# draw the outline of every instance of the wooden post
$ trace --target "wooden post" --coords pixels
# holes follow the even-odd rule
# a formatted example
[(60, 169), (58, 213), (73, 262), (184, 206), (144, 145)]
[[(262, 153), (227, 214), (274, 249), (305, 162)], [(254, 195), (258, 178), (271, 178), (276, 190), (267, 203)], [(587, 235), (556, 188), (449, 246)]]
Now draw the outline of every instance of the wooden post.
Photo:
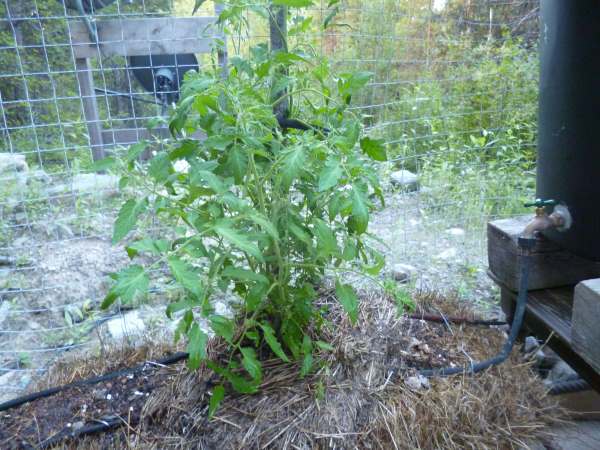
[[(270, 43), (272, 52), (279, 51), (287, 51), (287, 7), (283, 6), (274, 6), (272, 5), (269, 10), (270, 14), (270, 18), (269, 22), (270, 28)], [(274, 111), (275, 115), (282, 118), (287, 117), (289, 109), (289, 98), (285, 97), (274, 106)], [(272, 92), (273, 102), (286, 94), (286, 90), (285, 89), (278, 92)]]
[(88, 58), (75, 58), (76, 72), (80, 89), (80, 94), (82, 98), (84, 114), (89, 136), (90, 144), (92, 151), (93, 160), (97, 161), (105, 157), (104, 146), (102, 136), (102, 129), (99, 117), (98, 108), (96, 97), (94, 90), (93, 76), (90, 62)]
[(592, 279), (581, 282), (575, 287), (573, 311), (572, 316), (572, 343), (574, 350), (580, 354), (596, 371), (600, 373), (600, 327), (597, 326), (600, 319), (600, 279)]

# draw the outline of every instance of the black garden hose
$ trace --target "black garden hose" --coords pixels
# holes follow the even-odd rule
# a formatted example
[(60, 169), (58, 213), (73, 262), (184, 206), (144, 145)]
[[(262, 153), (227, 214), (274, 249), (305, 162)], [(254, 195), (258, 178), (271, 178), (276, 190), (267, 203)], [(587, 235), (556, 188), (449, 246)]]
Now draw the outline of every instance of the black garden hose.
[(530, 265), (530, 257), (529, 252), (534, 246), (536, 242), (536, 238), (527, 238), (519, 237), (518, 244), (521, 251), (520, 261), (521, 267), (521, 274), (518, 294), (516, 308), (511, 326), (510, 333), (500, 353), (489, 359), (472, 365), (467, 367), (448, 367), (437, 369), (429, 369), (421, 370), (420, 374), (426, 377), (447, 376), (458, 374), (472, 374), (477, 373), (495, 365), (503, 363), (510, 355), (521, 328), (526, 308), (528, 289), (528, 281)]
[(557, 381), (551, 384), (548, 393), (550, 395), (558, 395), (562, 394), (580, 392), (587, 391), (592, 389), (588, 382), (577, 376), (573, 378), (565, 380)]
[(189, 354), (184, 352), (179, 352), (164, 358), (153, 361), (148, 361), (135, 367), (123, 369), (98, 376), (47, 389), (20, 397), (0, 404), (0, 412), (8, 410), (36, 400), (54, 395), (70, 388), (91, 385), (101, 382), (111, 380), (119, 377), (141, 372), (150, 365), (166, 366), (171, 365), (188, 358)]

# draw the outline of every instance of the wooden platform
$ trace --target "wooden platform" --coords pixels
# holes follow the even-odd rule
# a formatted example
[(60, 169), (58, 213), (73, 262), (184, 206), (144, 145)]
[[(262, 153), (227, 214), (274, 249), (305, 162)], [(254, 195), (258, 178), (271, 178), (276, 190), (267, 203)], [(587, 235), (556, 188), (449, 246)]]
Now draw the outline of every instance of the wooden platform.
[[(574, 349), (572, 339), (572, 317), (574, 286), (561, 287), (531, 291), (528, 294), (526, 313), (523, 326), (526, 331), (541, 340), (548, 341), (548, 345), (589, 383), (596, 391), (600, 392), (600, 374)], [(492, 273), (488, 272), (491, 278), (501, 286), (501, 297), (502, 307), (509, 320), (512, 320), (512, 315), (516, 304), (517, 294), (504, 286), (499, 281)]]

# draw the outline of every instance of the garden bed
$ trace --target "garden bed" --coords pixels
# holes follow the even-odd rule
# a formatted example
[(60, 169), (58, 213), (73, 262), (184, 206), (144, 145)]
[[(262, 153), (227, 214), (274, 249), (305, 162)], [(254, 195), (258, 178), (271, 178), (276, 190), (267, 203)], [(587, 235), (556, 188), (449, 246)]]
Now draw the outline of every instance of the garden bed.
[[(330, 310), (327, 317), (331, 324), (320, 338), (332, 343), (334, 351), (324, 351), (316, 356), (316, 371), (303, 379), (298, 376), (299, 367), (263, 356), (264, 379), (260, 392), (254, 395), (228, 394), (212, 420), (206, 418), (212, 374), (204, 368), (190, 374), (182, 363), (170, 366), (147, 364), (144, 370), (90, 386), (69, 389), (52, 396), (0, 413), (0, 448), (33, 448), (53, 441), (66, 448), (247, 448), (516, 448), (532, 437), (541, 435), (562, 413), (546, 395), (542, 385), (525, 362), (515, 353), (507, 363), (476, 376), (461, 376), (425, 381), (416, 374), (420, 368), (462, 365), (491, 356), (500, 349), (504, 339), (503, 328), (455, 325), (398, 317), (395, 304), (385, 297), (374, 293), (363, 294), (358, 324), (352, 327), (330, 292), (323, 292), (319, 301)], [(153, 344), (134, 349), (124, 349), (84, 361), (75, 359), (54, 369), (36, 385), (39, 389), (138, 364), (176, 350), (170, 346)], [(452, 316), (473, 317), (466, 305), (434, 294), (421, 294), (418, 298), (418, 311)], [(103, 422), (115, 425), (113, 430), (75, 438), (78, 433)], [(222, 354), (223, 344), (213, 339), (208, 352), (217, 358)]]

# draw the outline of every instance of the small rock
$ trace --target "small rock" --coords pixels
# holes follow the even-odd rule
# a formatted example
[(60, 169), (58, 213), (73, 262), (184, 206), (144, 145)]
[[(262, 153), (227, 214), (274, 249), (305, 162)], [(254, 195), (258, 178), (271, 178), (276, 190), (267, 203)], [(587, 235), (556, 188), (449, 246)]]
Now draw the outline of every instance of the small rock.
[(446, 229), (446, 233), (452, 236), (460, 237), (465, 235), (465, 230), (461, 228), (451, 228), (447, 230)]
[(539, 348), (539, 343), (537, 339), (533, 336), (527, 336), (524, 343), (523, 348), (523, 352), (527, 354)]
[(26, 160), (25, 155), (20, 154), (8, 153), (0, 153), (0, 173), (5, 173), (9, 174), (19, 172), (23, 173), (28, 171), (28, 166)]
[(416, 391), (416, 390), (427, 389), (430, 387), (429, 380), (425, 377), (419, 374), (420, 375), (411, 376), (405, 379), (405, 383), (409, 389)]
[(131, 311), (119, 317), (107, 321), (105, 325), (111, 337), (116, 340), (120, 340), (129, 336), (142, 334), (146, 328), (144, 320), (142, 320), (138, 311)]
[(48, 189), (48, 193), (51, 195), (55, 195), (73, 192), (75, 194), (93, 193), (94, 195), (101, 196), (111, 196), (118, 192), (119, 177), (114, 175), (89, 173), (75, 175), (70, 183), (57, 185)]
[(399, 264), (394, 264), (390, 271), (390, 277), (394, 280), (401, 283), (405, 283), (411, 280), (416, 272), (416, 268), (410, 265), (406, 264), (398, 263)]
[(29, 183), (33, 181), (36, 181), (41, 183), (46, 184), (50, 183), (52, 179), (44, 170), (38, 169), (40, 170), (35, 170), (30, 172), (28, 176), (27, 182)]
[(448, 260), (456, 257), (457, 253), (456, 247), (455, 249), (451, 247), (443, 251), (434, 257), (437, 259), (446, 260)]
[(106, 396), (107, 389), (95, 389), (92, 391), (92, 395), (94, 399), (99, 400), (103, 400), (107, 397)]
[(578, 376), (577, 372), (573, 369), (564, 361), (560, 360), (551, 369), (547, 379), (550, 382), (562, 381), (577, 378)]
[(417, 175), (407, 170), (402, 169), (391, 173), (390, 178), (391, 184), (409, 191), (414, 191), (418, 189), (418, 182), (419, 180)]

